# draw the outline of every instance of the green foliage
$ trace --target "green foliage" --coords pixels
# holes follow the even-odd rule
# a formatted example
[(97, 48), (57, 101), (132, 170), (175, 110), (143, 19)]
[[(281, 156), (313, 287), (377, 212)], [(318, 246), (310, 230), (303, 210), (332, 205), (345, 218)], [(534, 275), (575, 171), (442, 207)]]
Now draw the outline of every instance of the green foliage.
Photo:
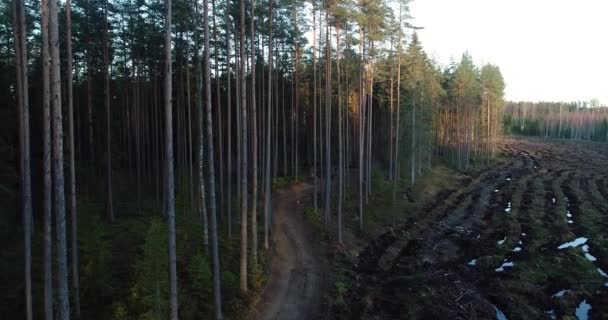
[(112, 315), (112, 319), (115, 320), (125, 320), (129, 319), (127, 310), (126, 306), (122, 303), (116, 303), (114, 307)]
[(138, 314), (141, 314), (140, 319), (144, 320), (158, 320), (168, 318), (168, 299), (169, 295), (168, 278), (167, 230), (166, 224), (159, 218), (153, 218), (148, 229), (143, 247), (143, 254), (137, 262), (137, 279), (135, 285), (133, 286), (131, 298), (138, 307)]
[(263, 284), (266, 280), (264, 275), (265, 263), (266, 259), (258, 257), (256, 260), (258, 262), (254, 263), (252, 262), (254, 261), (253, 257), (250, 257), (249, 271), (248, 276), (249, 274), (249, 282), (251, 286), (253, 292), (259, 292), (262, 288)]
[(102, 222), (101, 217), (103, 213), (102, 206), (89, 202), (82, 204), (79, 209), (79, 226), (80, 268), (81, 301), (90, 301), (82, 306), (83, 315), (91, 315), (102, 312), (112, 297), (111, 276), (111, 263), (110, 244), (107, 236), (107, 226)]
[(209, 261), (207, 257), (199, 253), (192, 257), (190, 265), (188, 270), (192, 281), (193, 294), (194, 293), (196, 298), (203, 298), (207, 295), (210, 295), (212, 292), (212, 274)]
[(335, 270), (333, 274), (333, 283), (332, 294), (328, 298), (329, 304), (334, 307), (338, 307), (340, 308), (345, 307), (345, 299), (348, 292), (352, 287), (352, 270), (341, 264), (335, 264)]

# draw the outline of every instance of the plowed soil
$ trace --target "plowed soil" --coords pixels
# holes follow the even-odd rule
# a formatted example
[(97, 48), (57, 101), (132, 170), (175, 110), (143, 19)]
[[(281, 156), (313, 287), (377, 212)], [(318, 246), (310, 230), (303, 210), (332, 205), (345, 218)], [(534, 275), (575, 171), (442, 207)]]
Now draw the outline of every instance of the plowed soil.
[[(445, 197), (433, 201), (416, 212), (409, 213), (408, 223), (390, 229), (368, 244), (351, 267), (355, 270), (345, 304), (333, 312), (336, 319), (495, 319), (502, 314), (509, 319), (560, 319), (565, 316), (574, 317), (583, 300), (590, 305), (589, 319), (608, 319), (608, 279), (604, 272), (608, 270), (608, 145), (602, 143), (557, 141), (534, 139), (506, 139), (500, 144), (498, 160), (489, 168), (473, 172), (458, 190), (442, 192)], [(587, 238), (586, 245), (559, 249), (559, 245), (583, 237)]]

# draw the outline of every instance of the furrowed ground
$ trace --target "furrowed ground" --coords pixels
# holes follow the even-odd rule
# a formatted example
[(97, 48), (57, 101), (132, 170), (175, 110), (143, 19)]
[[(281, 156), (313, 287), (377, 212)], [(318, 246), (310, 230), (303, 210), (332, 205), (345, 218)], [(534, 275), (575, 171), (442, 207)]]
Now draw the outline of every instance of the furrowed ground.
[(509, 319), (561, 319), (565, 316), (603, 320), (608, 311), (608, 256), (608, 149), (605, 143), (557, 141), (534, 139), (505, 139), (500, 146), (499, 158), (491, 168), (472, 173), (470, 178), (461, 179), (462, 185), (454, 190), (444, 190), (441, 197), (413, 212), (406, 213), (408, 222), (390, 229), (369, 243), (354, 262), (350, 288), (345, 295), (345, 303), (335, 311), (336, 318), (377, 319)]

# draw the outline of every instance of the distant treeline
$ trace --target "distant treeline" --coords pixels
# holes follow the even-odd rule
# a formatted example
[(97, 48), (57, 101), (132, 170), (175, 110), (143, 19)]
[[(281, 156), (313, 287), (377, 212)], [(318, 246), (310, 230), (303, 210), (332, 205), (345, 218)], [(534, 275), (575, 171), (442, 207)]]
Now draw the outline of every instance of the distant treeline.
[(598, 102), (593, 100), (588, 102), (572, 102), (568, 103), (554, 102), (540, 102), (536, 103), (526, 102), (507, 102), (504, 113), (503, 126), (506, 134), (510, 134), (547, 137), (566, 139), (578, 139), (600, 141), (608, 141), (608, 107), (604, 106), (600, 106)]

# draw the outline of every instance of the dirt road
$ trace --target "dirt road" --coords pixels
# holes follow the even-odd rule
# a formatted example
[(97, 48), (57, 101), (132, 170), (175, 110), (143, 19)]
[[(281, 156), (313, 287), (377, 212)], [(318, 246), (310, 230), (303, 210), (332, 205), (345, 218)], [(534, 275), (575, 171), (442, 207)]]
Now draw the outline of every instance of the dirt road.
[(608, 313), (608, 228), (608, 145), (604, 143), (557, 141), (537, 139), (507, 139), (501, 144), (498, 162), (492, 167), (469, 173), (470, 177), (454, 190), (444, 190), (441, 201), (433, 201), (418, 212), (405, 213), (408, 222), (381, 235), (362, 251), (355, 269), (354, 286), (349, 293), (348, 310), (342, 310), (340, 318), (357, 319), (560, 319), (565, 316), (575, 316), (579, 319), (600, 319)]
[(257, 307), (257, 319), (263, 320), (278, 319), (282, 320), (299, 319), (316, 319), (321, 310), (323, 297), (326, 286), (324, 279), (327, 273), (326, 253), (318, 241), (312, 234), (304, 215), (304, 209), (310, 201), (312, 194), (312, 185), (301, 183), (273, 193), (274, 214), (272, 223), (271, 264), (270, 277)]

